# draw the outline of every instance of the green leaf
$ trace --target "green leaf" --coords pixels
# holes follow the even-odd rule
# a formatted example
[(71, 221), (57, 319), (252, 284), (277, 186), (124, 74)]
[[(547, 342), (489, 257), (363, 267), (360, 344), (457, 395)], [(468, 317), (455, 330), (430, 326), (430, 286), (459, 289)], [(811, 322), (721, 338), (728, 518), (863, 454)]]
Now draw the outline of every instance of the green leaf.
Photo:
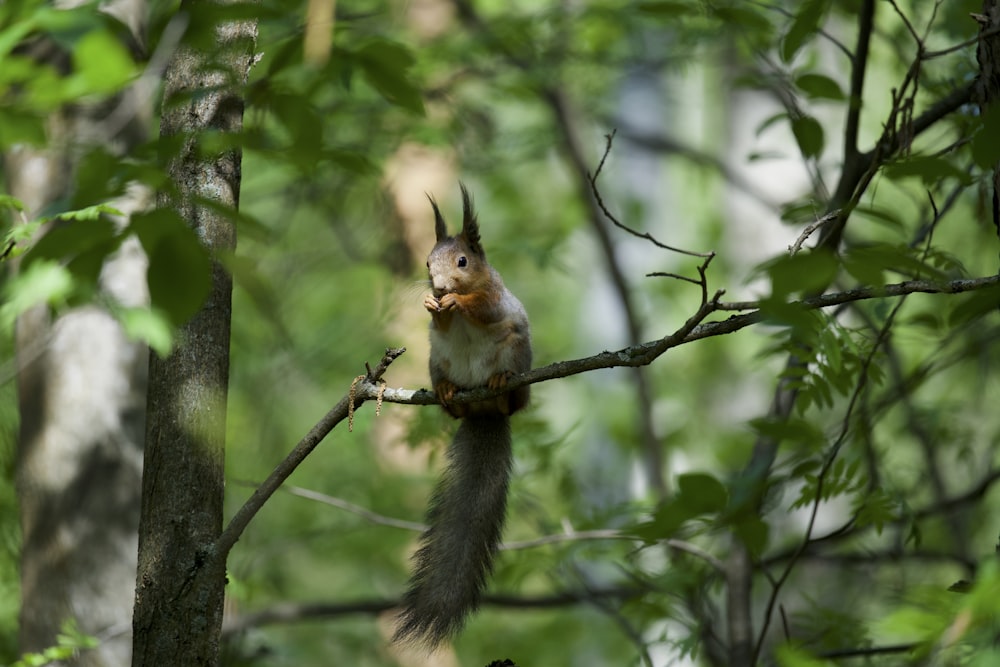
[(793, 224), (802, 224), (814, 222), (818, 218), (817, 209), (817, 203), (813, 200), (808, 200), (804, 201), (793, 201), (782, 205), (780, 216), (782, 222)]
[(137, 68), (128, 52), (116, 36), (106, 30), (94, 30), (81, 37), (73, 51), (73, 58), (76, 68), (76, 75), (80, 80), (86, 93), (107, 93), (116, 91), (129, 83), (136, 74)]
[(34, 146), (43, 146), (46, 141), (44, 119), (42, 115), (23, 111), (12, 108), (0, 109), (0, 150), (4, 150), (16, 144), (26, 144)]
[(641, 523), (634, 528), (633, 533), (650, 544), (673, 536), (685, 521), (691, 517), (684, 509), (672, 500), (663, 503), (655, 511), (650, 521)]
[(72, 274), (75, 292), (79, 294), (95, 288), (106, 258), (118, 249), (123, 237), (117, 233), (115, 224), (104, 215), (118, 212), (111, 207), (103, 204), (61, 214), (46, 233), (24, 255), (23, 266), (30, 266), (37, 261), (57, 260)]
[(784, 299), (792, 294), (813, 292), (825, 288), (837, 273), (838, 263), (832, 253), (820, 250), (814, 250), (809, 252), (800, 252), (794, 255), (782, 255), (764, 264), (760, 268), (770, 277), (772, 286), (771, 296), (775, 299)]
[(0, 323), (5, 327), (11, 327), (17, 317), (32, 307), (42, 304), (60, 304), (69, 298), (74, 289), (74, 282), (69, 270), (54, 260), (47, 259), (37, 261), (25, 267), (5, 284), (3, 291), (3, 303), (0, 307)]
[(817, 315), (814, 311), (806, 308), (799, 304), (786, 302), (787, 294), (782, 296), (770, 296), (760, 301), (762, 317), (769, 323), (786, 327), (794, 334), (798, 332), (810, 332), (815, 325)]
[(835, 663), (827, 660), (822, 660), (814, 657), (802, 648), (789, 643), (785, 643), (778, 647), (775, 654), (779, 667), (833, 667)]
[(22, 201), (12, 195), (0, 193), (0, 208), (9, 208), (22, 213), (26, 210)]
[(92, 250), (105, 250), (109, 252), (118, 245), (115, 241), (116, 233), (114, 224), (110, 219), (90, 216), (100, 215), (101, 210), (96, 207), (66, 214), (62, 220), (55, 223), (25, 255), (24, 261), (26, 266), (38, 260), (50, 260), (69, 261)]
[(825, 141), (823, 129), (819, 122), (811, 116), (805, 115), (791, 118), (791, 126), (794, 136), (802, 154), (807, 158), (816, 158), (822, 153)]
[(677, 480), (678, 490), (678, 501), (693, 515), (724, 511), (728, 501), (728, 494), (724, 485), (714, 477), (705, 473), (687, 473), (679, 476)]
[(787, 112), (782, 111), (767, 118), (758, 125), (755, 131), (755, 136), (759, 137), (766, 130), (773, 125), (789, 117)]
[(75, 208), (98, 204), (113, 198), (124, 191), (125, 183), (116, 175), (120, 159), (112, 155), (102, 147), (98, 146), (88, 151), (81, 159), (76, 174), (76, 186), (71, 205)]
[(758, 557), (763, 553), (767, 546), (769, 534), (769, 525), (757, 516), (744, 513), (732, 523), (733, 532), (744, 544), (753, 556)]
[(881, 534), (885, 524), (894, 521), (897, 517), (897, 503), (885, 490), (877, 489), (866, 496), (856, 499), (853, 508), (855, 516), (855, 526), (860, 529), (870, 525), (874, 525), (877, 535)]
[(804, 419), (792, 417), (786, 418), (762, 417), (750, 420), (750, 425), (756, 433), (773, 440), (778, 443), (785, 441), (803, 445), (808, 449), (812, 449), (825, 440), (822, 431), (810, 421)]
[(164, 311), (174, 326), (180, 326), (193, 316), (203, 304), (211, 288), (211, 264), (208, 253), (195, 234), (175, 212), (168, 209), (158, 209), (154, 211), (133, 216), (130, 228), (139, 238), (149, 258), (149, 266), (147, 275), (152, 307)]
[(772, 22), (765, 16), (749, 7), (737, 6), (711, 8), (715, 16), (735, 29), (745, 32), (756, 33), (760, 36), (772, 33)]
[(790, 62), (798, 51), (818, 30), (828, 6), (827, 0), (810, 0), (799, 5), (799, 10), (781, 43), (780, 54), (782, 60), (786, 63)]
[[(16, 47), (23, 42), (24, 38), (34, 30), (37, 24), (35, 16), (28, 16), (7, 26), (2, 30), (0, 30), (0, 56), (6, 56)], [(39, 14), (43, 13), (47, 10), (38, 7), (35, 11)]]
[(877, 207), (869, 205), (858, 205), (854, 210), (855, 214), (862, 215), (868, 218), (874, 222), (882, 224), (894, 231), (902, 231), (905, 226), (897, 212), (887, 208)]
[(886, 271), (891, 271), (909, 278), (944, 280), (948, 277), (939, 269), (917, 255), (917, 251), (905, 245), (898, 245), (874, 243), (852, 247), (844, 253), (843, 260), (845, 269), (862, 282), (873, 285), (877, 285), (883, 282), (881, 275)]
[(844, 254), (842, 261), (845, 271), (862, 285), (870, 285), (875, 286), (885, 284), (885, 278), (884, 274), (886, 267), (870, 261), (857, 253), (851, 253), (849, 252)]
[(634, 526), (631, 531), (642, 539), (651, 543), (671, 537), (685, 522), (704, 514), (716, 513), (724, 511), (728, 501), (728, 492), (721, 482), (710, 475), (702, 473), (691, 473), (678, 476), (678, 493), (672, 498), (660, 504), (654, 512), (651, 520)]
[(106, 203), (101, 203), (64, 212), (55, 217), (60, 220), (98, 220), (104, 215), (120, 216), (124, 215), (122, 211)]
[(383, 39), (374, 39), (356, 51), (354, 55), (366, 81), (388, 101), (421, 115), (424, 111), (421, 91), (408, 78), (406, 74), (416, 60), (408, 49), (399, 43)]
[(927, 187), (948, 179), (954, 179), (961, 185), (969, 186), (973, 181), (972, 176), (968, 173), (957, 167), (943, 156), (912, 156), (906, 159), (892, 163), (885, 168), (885, 173), (887, 177), (894, 180), (911, 177), (919, 177)]
[(843, 100), (845, 96), (838, 83), (831, 78), (824, 75), (812, 73), (808, 73), (796, 78), (795, 84), (805, 95), (811, 99), (821, 99), (838, 101)]
[(335, 164), (346, 170), (354, 173), (360, 176), (370, 176), (379, 173), (378, 167), (362, 152), (332, 148), (324, 151), (323, 155)]
[(986, 289), (980, 290), (964, 297), (957, 297), (957, 304), (952, 309), (948, 318), (948, 326), (952, 328), (960, 326), (966, 323), (977, 319), (989, 313), (995, 313), (1000, 307), (1000, 287), (993, 287)]
[(115, 313), (125, 332), (130, 338), (143, 341), (155, 352), (162, 357), (169, 355), (174, 342), (173, 331), (169, 318), (163, 313), (151, 308), (118, 308)]

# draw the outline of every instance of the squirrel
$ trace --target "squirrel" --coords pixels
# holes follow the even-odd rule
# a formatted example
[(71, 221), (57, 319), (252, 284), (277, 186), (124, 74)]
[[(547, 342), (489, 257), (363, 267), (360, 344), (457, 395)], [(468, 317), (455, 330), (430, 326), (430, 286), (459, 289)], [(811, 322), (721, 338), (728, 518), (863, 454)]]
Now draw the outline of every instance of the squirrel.
[(510, 416), (528, 404), (528, 385), (476, 403), (451, 403), (456, 391), (485, 386), (495, 389), (504, 388), (510, 378), (531, 368), (532, 355), (528, 317), (522, 304), (505, 286), (498, 272), (488, 262), (481, 242), (477, 218), (468, 190), (460, 183), (463, 205), (462, 233), (449, 237), (445, 221), (433, 197), (428, 195), (435, 217), (436, 244), (426, 260), (432, 290), (422, 303), (430, 315), (430, 375), (434, 392), (446, 413), (462, 421), (447, 451), (448, 466), (433, 492), (427, 514), (428, 527), (414, 556), (415, 566), (393, 641), (421, 642), (432, 649), (461, 630), (468, 616), (477, 609), (501, 541), (512, 462)]

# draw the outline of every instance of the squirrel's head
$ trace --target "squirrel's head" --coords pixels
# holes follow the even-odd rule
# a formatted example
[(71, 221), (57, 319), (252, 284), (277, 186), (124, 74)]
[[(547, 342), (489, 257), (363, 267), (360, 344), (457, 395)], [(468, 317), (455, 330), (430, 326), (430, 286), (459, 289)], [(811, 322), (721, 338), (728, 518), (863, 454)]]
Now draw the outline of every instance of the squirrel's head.
[(449, 237), (445, 221), (434, 198), (428, 195), (435, 217), (436, 244), (428, 257), (427, 264), (431, 286), (436, 297), (448, 293), (468, 293), (489, 279), (489, 267), (481, 241), (477, 218), (470, 195), (466, 187), (460, 183), (463, 203), (463, 222), (461, 234)]

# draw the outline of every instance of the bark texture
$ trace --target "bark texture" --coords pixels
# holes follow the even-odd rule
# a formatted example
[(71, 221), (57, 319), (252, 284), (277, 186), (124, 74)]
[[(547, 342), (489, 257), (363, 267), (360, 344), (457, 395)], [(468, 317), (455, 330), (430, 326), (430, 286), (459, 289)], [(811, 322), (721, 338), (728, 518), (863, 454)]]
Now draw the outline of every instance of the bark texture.
[[(170, 665), (217, 665), (225, 580), (225, 558), (214, 549), (222, 527), (224, 444), (231, 310), (231, 277), (213, 260), (211, 291), (204, 306), (180, 331), (180, 344), (168, 358), (151, 357), (137, 583), (134, 616), (133, 665), (155, 666)], [(257, 27), (251, 22), (219, 24), (215, 29), (217, 50), (207, 53), (186, 42), (177, 50), (166, 72), (161, 131), (165, 144), (180, 147), (167, 158), (167, 171), (177, 191), (176, 198), (161, 193), (157, 205), (176, 209), (211, 251), (235, 249), (236, 235), (232, 219), (198, 204), (198, 197), (236, 208), (239, 198), (241, 152), (235, 149), (208, 156), (199, 150), (199, 134), (207, 130), (235, 134), (242, 129), (243, 104), (239, 88), (247, 79)], [(192, 13), (191, 25), (205, 26), (200, 11), (213, 5), (191, 2), (181, 8)]]

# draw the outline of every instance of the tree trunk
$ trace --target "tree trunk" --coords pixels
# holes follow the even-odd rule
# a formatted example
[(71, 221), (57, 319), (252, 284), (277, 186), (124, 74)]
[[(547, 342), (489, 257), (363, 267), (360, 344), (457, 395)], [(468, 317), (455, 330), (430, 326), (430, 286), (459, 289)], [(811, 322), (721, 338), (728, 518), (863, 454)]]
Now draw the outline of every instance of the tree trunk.
[[(217, 664), (225, 579), (225, 556), (218, 557), (213, 546), (222, 526), (224, 445), (231, 309), (231, 277), (213, 259), (211, 292), (201, 309), (179, 332), (180, 344), (166, 360), (151, 356), (137, 582), (134, 616), (133, 666), (184, 665), (188, 667)], [(180, 139), (178, 151), (169, 157), (166, 169), (177, 190), (176, 199), (161, 193), (157, 205), (176, 209), (213, 253), (235, 249), (236, 238), (233, 219), (200, 205), (195, 197), (210, 197), (220, 204), (236, 209), (239, 199), (241, 152), (235, 149), (208, 156), (199, 151), (199, 133), (206, 130), (237, 134), (242, 128), (243, 103), (238, 86), (246, 82), (256, 33), (256, 23), (238, 22), (219, 25), (215, 31), (219, 50), (209, 54), (189, 44), (181, 44), (166, 72), (161, 137)], [(191, 3), (181, 8), (192, 12), (191, 25), (203, 26), (210, 3)]]

